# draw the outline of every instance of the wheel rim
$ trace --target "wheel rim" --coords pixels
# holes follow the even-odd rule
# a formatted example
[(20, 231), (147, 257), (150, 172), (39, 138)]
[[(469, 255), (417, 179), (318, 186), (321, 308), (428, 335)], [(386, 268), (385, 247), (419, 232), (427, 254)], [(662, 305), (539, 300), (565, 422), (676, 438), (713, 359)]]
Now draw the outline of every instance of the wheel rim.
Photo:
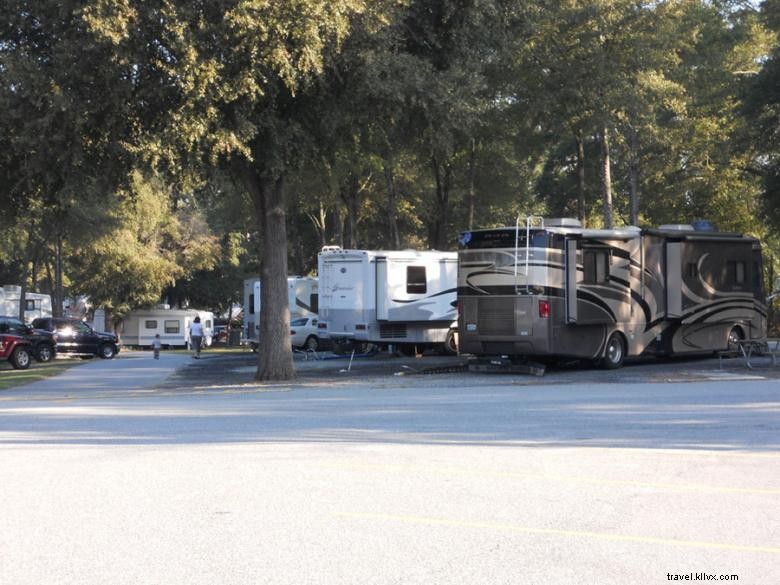
[(104, 346), (102, 350), (102, 354), (104, 358), (108, 359), (112, 358), (114, 353), (112, 348), (110, 347), (112, 346)]
[(316, 338), (314, 337), (309, 337), (306, 342), (306, 349), (316, 351), (318, 347), (318, 342)]
[(28, 366), (30, 362), (30, 357), (27, 351), (23, 350), (19, 350), (17, 354), (16, 360), (18, 365), (23, 368)]
[(51, 349), (47, 346), (43, 346), (39, 349), (38, 354), (40, 361), (45, 362), (50, 361), (52, 356)]
[(739, 350), (738, 342), (742, 340), (742, 337), (739, 330), (737, 328), (733, 328), (730, 332), (728, 338), (728, 350), (733, 353), (737, 353)]
[(610, 340), (607, 350), (607, 357), (610, 362), (614, 364), (618, 363), (622, 360), (623, 354), (623, 345), (621, 341), (618, 337), (613, 335)]

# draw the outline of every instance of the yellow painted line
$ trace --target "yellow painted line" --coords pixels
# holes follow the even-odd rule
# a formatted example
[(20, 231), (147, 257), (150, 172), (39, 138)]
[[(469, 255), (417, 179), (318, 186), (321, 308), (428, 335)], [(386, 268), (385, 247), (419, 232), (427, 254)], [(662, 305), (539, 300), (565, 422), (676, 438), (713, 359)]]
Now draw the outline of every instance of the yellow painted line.
[(367, 513), (337, 512), (335, 516), (360, 520), (373, 520), (447, 527), (481, 529), (529, 534), (536, 534), (602, 540), (616, 542), (622, 542), (723, 550), (745, 552), (780, 554), (780, 547), (756, 546), (700, 541), (672, 539), (614, 534), (596, 532), (558, 529), (533, 528), (507, 524), (483, 522), (465, 521), (441, 518), (401, 515), (394, 515)]
[(542, 474), (529, 474), (492, 470), (448, 467), (369, 464), (336, 464), (332, 466), (344, 469), (375, 471), (389, 471), (399, 473), (433, 473), (482, 477), (492, 477), (510, 479), (538, 481), (548, 481), (580, 483), (587, 483), (598, 485), (641, 487), (663, 490), (694, 491), (766, 495), (780, 495), (780, 489), (749, 488), (695, 484), (647, 482), (631, 480), (614, 480), (591, 477)]

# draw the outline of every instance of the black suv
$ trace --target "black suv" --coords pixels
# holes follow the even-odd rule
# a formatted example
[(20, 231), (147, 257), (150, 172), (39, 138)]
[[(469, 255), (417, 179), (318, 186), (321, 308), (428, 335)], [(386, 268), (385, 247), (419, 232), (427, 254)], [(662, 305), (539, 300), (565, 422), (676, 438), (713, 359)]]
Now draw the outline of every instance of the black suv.
[(55, 357), (56, 351), (56, 341), (54, 336), (51, 332), (34, 328), (17, 318), (5, 316), (0, 316), (0, 334), (10, 334), (20, 336), (30, 342), (30, 351), (37, 361), (42, 362), (49, 362)]
[(109, 333), (100, 333), (95, 331), (87, 324), (77, 319), (57, 318), (51, 317), (49, 318), (38, 318), (33, 321), (33, 327), (54, 333), (57, 343), (56, 347), (58, 352), (64, 354), (90, 356), (97, 355), (105, 359), (111, 359), (120, 351), (117, 336)]

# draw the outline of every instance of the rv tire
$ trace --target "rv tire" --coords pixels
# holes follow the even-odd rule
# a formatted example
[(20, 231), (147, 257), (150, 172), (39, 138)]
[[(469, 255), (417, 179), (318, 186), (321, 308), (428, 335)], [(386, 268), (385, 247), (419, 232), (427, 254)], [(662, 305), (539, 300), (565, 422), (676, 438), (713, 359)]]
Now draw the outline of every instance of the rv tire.
[(613, 332), (607, 340), (604, 356), (601, 363), (603, 368), (608, 369), (616, 369), (621, 367), (625, 358), (626, 348), (626, 344), (622, 335), (617, 332)]
[(447, 355), (457, 355), (458, 353), (456, 330), (450, 329), (447, 334), (445, 341), (443, 345), (444, 353)]
[(738, 326), (734, 326), (730, 331), (727, 340), (727, 349), (729, 353), (732, 357), (738, 356), (740, 352), (739, 341), (741, 341), (745, 338), (742, 329)]

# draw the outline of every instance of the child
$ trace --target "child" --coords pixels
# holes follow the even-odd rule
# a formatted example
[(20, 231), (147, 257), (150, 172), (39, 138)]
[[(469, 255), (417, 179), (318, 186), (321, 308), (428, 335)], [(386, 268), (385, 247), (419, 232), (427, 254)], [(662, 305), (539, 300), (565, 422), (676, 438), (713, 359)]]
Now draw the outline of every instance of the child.
[(160, 335), (156, 334), (152, 345), (154, 357), (155, 360), (159, 360), (160, 351), (161, 347), (161, 342)]

